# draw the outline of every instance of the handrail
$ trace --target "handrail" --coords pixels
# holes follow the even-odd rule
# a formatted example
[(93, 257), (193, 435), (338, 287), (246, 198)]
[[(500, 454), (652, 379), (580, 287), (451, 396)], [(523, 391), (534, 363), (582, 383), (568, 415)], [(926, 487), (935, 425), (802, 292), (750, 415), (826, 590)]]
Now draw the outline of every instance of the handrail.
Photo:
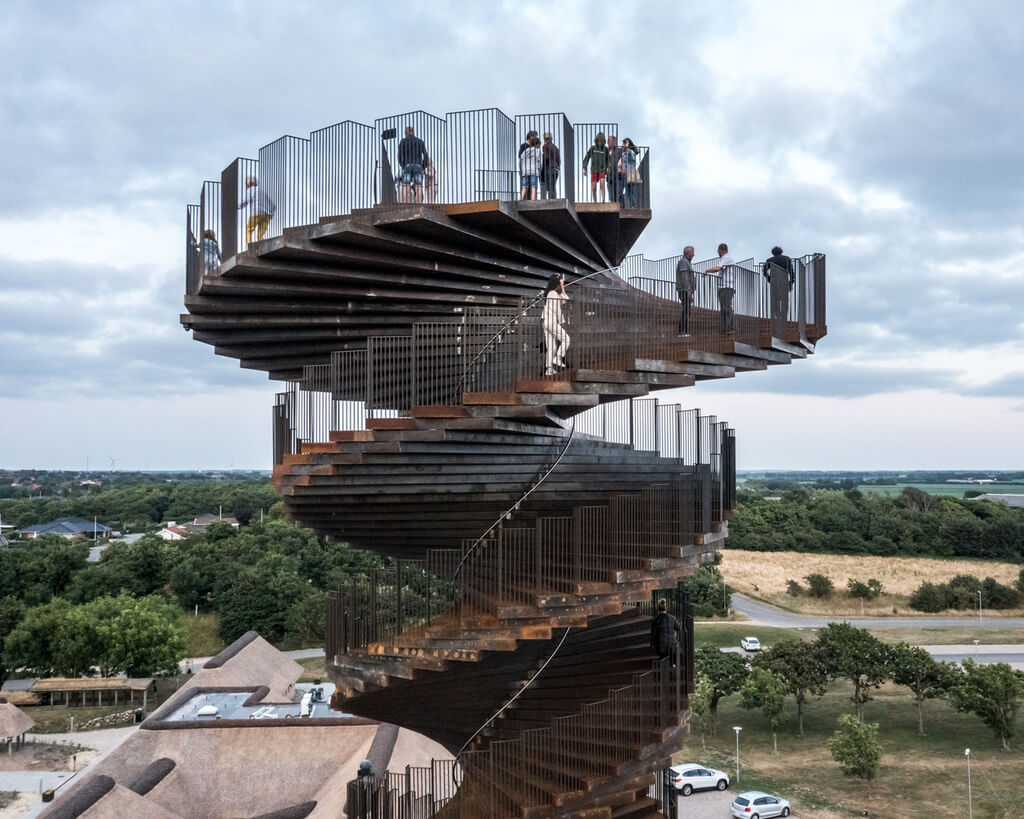
[(463, 745), (455, 755), (456, 762), (458, 760), (477, 736), (489, 725), (523, 693), (527, 690), (546, 668), (558, 653), (573, 628), (568, 626), (558, 644), (541, 666), (531, 677), (524, 686), (520, 689), (490, 717), (483, 723)]
[(574, 416), (570, 429), (570, 433), (564, 446), (556, 459), (540, 478), (535, 481), (531, 486), (514, 504), (504, 511), (470, 547), (462, 556), (453, 573), (452, 578), (453, 583), (458, 579), (460, 571), (467, 560), (494, 529), (513, 512), (519, 507), (521, 503), (535, 491), (547, 478), (563, 459), (575, 436), (576, 428), (576, 420)]
[[(506, 323), (495, 333), (491, 337), (464, 370), (462, 375), (454, 390), (453, 401), (459, 402), (463, 387), (472, 369), (483, 355), (490, 349), (492, 344), (511, 326), (522, 318), (535, 306), (546, 297), (547, 293), (543, 292), (536, 297), (515, 316)], [(565, 285), (568, 288), (599, 274), (618, 270), (617, 266), (594, 271)]]

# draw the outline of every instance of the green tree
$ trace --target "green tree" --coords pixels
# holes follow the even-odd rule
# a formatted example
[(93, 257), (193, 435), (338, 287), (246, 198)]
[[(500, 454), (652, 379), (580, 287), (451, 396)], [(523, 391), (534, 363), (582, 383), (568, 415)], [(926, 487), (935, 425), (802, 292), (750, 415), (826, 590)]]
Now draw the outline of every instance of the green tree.
[(828, 741), (828, 745), (832, 758), (839, 764), (844, 775), (856, 777), (868, 781), (874, 779), (878, 772), (882, 752), (882, 748), (878, 738), (878, 723), (865, 723), (849, 714), (844, 714), (839, 717), (837, 729)]
[(695, 615), (699, 617), (726, 616), (731, 602), (731, 596), (732, 590), (727, 586), (721, 573), (716, 566), (703, 565), (694, 575), (681, 579), (678, 584), (679, 588), (686, 593), (690, 602), (693, 606)]
[(219, 607), (221, 637), (230, 643), (252, 628), (269, 641), (279, 641), (287, 634), (289, 613), (298, 600), (306, 594), (309, 584), (298, 576), (298, 562), (295, 558), (279, 554), (268, 554), (250, 567), (244, 568), (222, 597)]
[(701, 737), (702, 749), (706, 750), (706, 736), (713, 728), (714, 715), (711, 708), (711, 702), (714, 692), (714, 686), (707, 677), (698, 674), (695, 683), (695, 690), (689, 699), (691, 714), (690, 723), (691, 729), (698, 731)]
[(888, 647), (888, 657), (889, 675), (896, 684), (908, 687), (914, 695), (917, 706), (919, 734), (924, 734), (923, 715), (923, 703), (925, 699), (941, 696), (947, 691), (953, 680), (948, 664), (938, 662), (924, 649), (901, 642)]
[(834, 589), (834, 585), (831, 579), (826, 576), (819, 573), (812, 573), (803, 578), (807, 581), (808, 593), (809, 595), (816, 598), (826, 598), (831, 596)]
[(71, 604), (59, 597), (48, 603), (28, 610), (21, 621), (8, 636), (5, 642), (5, 662), (8, 667), (24, 669), (39, 676), (74, 675), (86, 668), (78, 655), (75, 640), (68, 640), (68, 616), (72, 608)]
[(767, 669), (782, 677), (786, 682), (789, 694), (795, 697), (797, 708), (799, 735), (804, 737), (804, 709), (809, 695), (821, 696), (825, 693), (828, 680), (826, 670), (820, 659), (815, 645), (798, 640), (785, 640), (776, 643), (761, 653), (755, 660), (755, 666)]
[(958, 711), (975, 713), (995, 734), (1000, 740), (1004, 750), (1010, 750), (1009, 741), (1015, 733), (1015, 722), (1021, 699), (1024, 695), (1024, 676), (1006, 664), (976, 665), (972, 659), (966, 659), (962, 664), (962, 672), (949, 690), (950, 701)]
[(878, 688), (888, 675), (888, 655), (884, 644), (864, 629), (855, 628), (847, 623), (830, 623), (820, 631), (816, 643), (819, 655), (830, 678), (846, 678), (854, 687), (853, 700), (858, 718), (862, 720), (864, 704), (871, 699), (868, 693), (872, 687)]
[(740, 690), (748, 672), (745, 662), (739, 654), (728, 652), (723, 652), (711, 645), (703, 645), (695, 651), (695, 668), (697, 673), (704, 676), (711, 685), (709, 704), (712, 736), (716, 732), (718, 706), (721, 699)]
[(298, 598), (292, 606), (288, 613), (287, 628), (288, 633), (305, 644), (323, 645), (325, 638), (327, 593), (309, 585), (303, 595)]
[(780, 675), (764, 667), (755, 667), (749, 674), (740, 689), (740, 705), (748, 709), (759, 708), (772, 731), (773, 749), (777, 753), (777, 732), (785, 720), (785, 699), (788, 693), (788, 682)]
[(185, 646), (185, 635), (181, 610), (156, 595), (135, 598), (127, 594), (120, 594), (116, 598), (105, 597), (79, 608), (94, 631), (97, 653), (94, 664), (99, 666), (102, 676), (111, 676), (122, 673), (132, 676), (145, 676), (160, 672), (172, 672), (184, 656)]

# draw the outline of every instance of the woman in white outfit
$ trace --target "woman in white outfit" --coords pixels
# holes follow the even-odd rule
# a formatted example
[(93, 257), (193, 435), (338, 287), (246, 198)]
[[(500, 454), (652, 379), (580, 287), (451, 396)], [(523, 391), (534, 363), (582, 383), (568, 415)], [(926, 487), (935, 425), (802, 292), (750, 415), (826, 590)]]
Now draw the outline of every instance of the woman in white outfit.
[(546, 354), (546, 365), (545, 376), (555, 375), (555, 367), (565, 367), (565, 355), (570, 343), (569, 335), (564, 328), (562, 311), (563, 303), (568, 301), (564, 281), (558, 274), (552, 274), (545, 288), (545, 298), (542, 316)]

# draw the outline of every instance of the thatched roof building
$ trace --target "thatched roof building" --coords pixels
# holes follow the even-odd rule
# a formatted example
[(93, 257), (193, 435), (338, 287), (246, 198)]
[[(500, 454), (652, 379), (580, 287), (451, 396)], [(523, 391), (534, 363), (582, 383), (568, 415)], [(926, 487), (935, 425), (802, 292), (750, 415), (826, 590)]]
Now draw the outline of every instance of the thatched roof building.
[(34, 725), (34, 721), (25, 714), (16, 706), (8, 702), (4, 699), (0, 699), (0, 740), (9, 740), (19, 737), (31, 729)]

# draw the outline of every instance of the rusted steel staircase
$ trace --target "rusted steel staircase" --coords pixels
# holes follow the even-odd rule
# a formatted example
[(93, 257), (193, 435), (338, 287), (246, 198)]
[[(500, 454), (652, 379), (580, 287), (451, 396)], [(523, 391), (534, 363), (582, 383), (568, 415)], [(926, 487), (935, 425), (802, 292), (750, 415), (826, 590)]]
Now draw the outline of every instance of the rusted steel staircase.
[[(717, 305), (720, 279), (699, 262), (687, 331), (682, 333), (671, 259), (652, 261), (626, 254), (651, 217), (649, 209), (578, 201), (570, 185), (561, 199), (521, 202), (463, 197), (426, 205), (348, 196), (351, 179), (270, 177), (308, 211), (305, 220), (288, 215), (263, 241), (243, 242), (239, 211), (246, 178), (265, 171), (261, 163), (236, 159), (190, 210), (185, 326), (200, 341), (287, 384), (273, 407), (275, 481), (290, 517), (322, 535), (379, 553), (377, 569), (349, 580), (329, 598), (327, 659), (341, 709), (418, 729), (458, 755), (417, 772), (385, 775), (371, 797), (386, 817), (649, 817), (657, 814), (658, 796), (647, 791), (685, 735), (692, 666), (692, 631), (686, 630), (679, 668), (651, 654), (648, 637), (654, 599), (665, 596), (685, 624), (689, 617), (676, 582), (713, 557), (735, 503), (735, 440), (727, 424), (693, 409), (657, 402), (652, 393), (805, 359), (825, 334), (824, 257), (817, 253), (795, 260), (792, 274), (767, 277), (749, 260), (734, 267), (736, 320), (728, 332)], [(540, 289), (553, 273), (565, 278), (569, 297), (562, 320), (571, 339), (564, 369), (546, 376)], [(196, 253), (200, 231), (213, 226), (225, 240), (223, 261), (213, 268)], [(386, 148), (394, 123), (379, 121), (369, 158), (383, 162), (379, 182), (395, 181)], [(474, 156), (452, 137), (450, 156)], [(470, 167), (466, 177), (493, 172)]]

